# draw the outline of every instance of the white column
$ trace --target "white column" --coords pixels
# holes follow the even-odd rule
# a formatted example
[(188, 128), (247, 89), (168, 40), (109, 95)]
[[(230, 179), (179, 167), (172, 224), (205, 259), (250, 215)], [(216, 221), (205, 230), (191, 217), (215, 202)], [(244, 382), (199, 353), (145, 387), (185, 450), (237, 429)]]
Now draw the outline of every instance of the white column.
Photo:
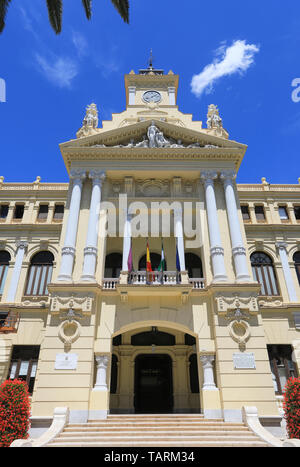
[(202, 364), (203, 370), (203, 375), (204, 381), (202, 389), (205, 390), (218, 390), (215, 384), (214, 377), (213, 366), (213, 362), (215, 358), (214, 355), (201, 355), (200, 358)]
[(235, 194), (233, 184), (237, 174), (233, 171), (225, 171), (221, 173), (220, 177), (223, 182), (224, 186), (227, 214), (230, 232), (232, 248), (232, 252), (234, 260), (236, 275), (236, 280), (239, 282), (249, 282), (251, 279), (248, 270), (246, 255), (246, 251), (243, 240), (237, 208)]
[(61, 260), (60, 272), (58, 278), (59, 281), (71, 281), (72, 277), (73, 263), (74, 263), (77, 232), (82, 189), (82, 182), (86, 175), (85, 171), (81, 170), (71, 170), (70, 177), (73, 181), (72, 193), (65, 237)]
[(299, 301), (297, 295), (292, 276), (288, 260), (287, 252), (286, 247), (287, 249), (287, 244), (284, 242), (278, 242), (277, 241), (276, 246), (278, 248), (281, 261), (284, 275), (290, 301), (293, 302), (297, 302)]
[(125, 272), (128, 271), (128, 258), (131, 245), (131, 218), (126, 209), (124, 216), (125, 216), (123, 244), (122, 269)]
[(227, 281), (224, 259), (224, 250), (221, 245), (221, 241), (218, 217), (216, 203), (214, 188), (214, 181), (217, 177), (217, 173), (213, 171), (202, 172), (200, 177), (205, 187), (206, 209), (207, 213), (210, 244), (210, 249), (213, 271), (213, 282)]
[(175, 232), (175, 236), (177, 239), (177, 243), (178, 253), (180, 265), (180, 271), (185, 271), (185, 261), (184, 240), (183, 230), (182, 219), (182, 210), (180, 209), (176, 209), (174, 210)]
[(28, 245), (28, 243), (23, 241), (19, 241), (18, 243), (17, 241), (17, 249), (15, 262), (13, 271), (9, 288), (7, 296), (6, 301), (11, 303), (15, 301), (16, 294), (20, 276), (24, 255)]
[(135, 105), (135, 101), (136, 87), (132, 86), (129, 86), (128, 89), (128, 105)]
[(176, 105), (175, 92), (175, 87), (168, 87), (169, 103), (171, 105)]
[(88, 229), (86, 242), (86, 246), (84, 249), (84, 259), (83, 270), (81, 278), (82, 281), (95, 281), (95, 274), (97, 257), (98, 229), (100, 212), (101, 192), (102, 184), (105, 178), (105, 172), (93, 170), (89, 174), (89, 178), (91, 178), (93, 183), (92, 190), (89, 214)]
[(95, 386), (94, 385), (93, 391), (107, 391), (108, 388), (107, 383), (107, 370), (109, 359), (110, 358), (106, 355), (98, 355), (94, 358), (96, 359), (97, 370)]

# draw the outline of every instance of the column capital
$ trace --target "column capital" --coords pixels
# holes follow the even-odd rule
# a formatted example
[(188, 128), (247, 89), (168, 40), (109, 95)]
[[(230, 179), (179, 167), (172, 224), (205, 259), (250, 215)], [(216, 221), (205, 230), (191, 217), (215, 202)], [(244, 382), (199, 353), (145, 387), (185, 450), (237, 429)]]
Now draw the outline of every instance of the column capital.
[(24, 241), (17, 241), (16, 244), (17, 250), (19, 249), (23, 249), (24, 251), (26, 250), (28, 246), (28, 242)]
[(288, 246), (286, 242), (282, 241), (278, 241), (280, 242), (276, 242), (275, 245), (279, 250), (285, 250), (285, 251), (287, 250), (287, 246)]
[(106, 177), (106, 175), (105, 171), (101, 170), (92, 170), (90, 171), (89, 172), (89, 178), (92, 179), (93, 183), (94, 186), (94, 184), (98, 184), (101, 186)]
[(107, 367), (109, 360), (109, 356), (107, 355), (95, 355), (95, 359), (98, 367), (99, 366), (100, 366), (104, 368), (108, 368)]
[(232, 184), (235, 180), (237, 175), (235, 171), (233, 170), (225, 170), (220, 173), (220, 180), (224, 183), (228, 183)]
[(70, 180), (72, 180), (76, 183), (82, 182), (86, 177), (86, 171), (82, 169), (72, 169), (70, 172)]
[(211, 184), (213, 184), (214, 180), (217, 179), (218, 174), (216, 173), (218, 172), (211, 170), (207, 170), (209, 171), (205, 171), (201, 172), (200, 177), (200, 181), (206, 185)]

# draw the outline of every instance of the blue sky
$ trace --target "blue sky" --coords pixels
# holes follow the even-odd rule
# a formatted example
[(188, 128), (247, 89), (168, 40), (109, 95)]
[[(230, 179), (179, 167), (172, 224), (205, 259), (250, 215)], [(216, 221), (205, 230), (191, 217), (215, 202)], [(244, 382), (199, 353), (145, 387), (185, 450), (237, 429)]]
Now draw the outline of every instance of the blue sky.
[[(97, 103), (100, 121), (110, 119), (112, 112), (120, 112), (125, 109), (124, 74), (146, 67), (150, 49), (152, 48), (156, 67), (179, 74), (178, 106), (181, 111), (193, 114), (194, 120), (202, 120), (205, 127), (208, 104), (216, 104), (231, 139), (247, 144), (248, 148), (237, 179), (241, 183), (259, 183), (264, 176), (271, 183), (296, 183), (300, 175), (299, 164), (300, 102), (292, 101), (292, 81), (300, 76), (300, 2), (261, 1), (239, 2), (235, 0), (207, 2), (196, 0), (181, 2), (174, 0), (130, 0), (130, 25), (125, 24), (109, 0), (93, 1), (92, 21), (86, 20), (80, 0), (64, 0), (63, 32), (56, 36), (49, 24), (45, 0), (12, 0), (7, 16), (6, 27), (0, 38), (0, 77), (6, 82), (6, 102), (0, 102), (1, 139), (0, 144), (1, 170), (6, 182), (32, 182), (39, 174), (43, 182), (65, 182), (69, 179), (57, 144), (73, 138), (81, 125), (86, 106), (92, 102)], [(234, 44), (244, 44), (244, 51), (250, 55), (240, 68), (235, 62), (230, 74), (223, 67), (226, 54)], [(203, 90), (199, 96), (192, 92), (191, 83), (194, 75), (202, 77)], [(219, 78), (214, 80), (212, 68), (219, 69)], [(208, 76), (206, 87), (203, 81), (205, 69)]]

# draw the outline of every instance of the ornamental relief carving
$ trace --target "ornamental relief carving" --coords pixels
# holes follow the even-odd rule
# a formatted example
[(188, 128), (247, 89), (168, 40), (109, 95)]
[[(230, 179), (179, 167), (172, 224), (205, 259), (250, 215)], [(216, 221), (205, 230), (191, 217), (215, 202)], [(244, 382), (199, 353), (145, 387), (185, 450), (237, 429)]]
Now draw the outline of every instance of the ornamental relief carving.
[(91, 315), (94, 299), (94, 295), (90, 293), (85, 295), (81, 294), (75, 294), (75, 293), (70, 296), (65, 294), (52, 294), (51, 299), (51, 303), (50, 310), (51, 314), (58, 314), (63, 315), (69, 310), (73, 310), (73, 311), (77, 310), (85, 315)]
[[(123, 179), (119, 180), (109, 180), (104, 191), (104, 197), (117, 197), (121, 194), (126, 193), (129, 197), (135, 192), (135, 197), (169, 197), (174, 196), (191, 197), (195, 197), (198, 192), (197, 180), (189, 180), (181, 179), (181, 176), (171, 180), (167, 179), (157, 179), (153, 178), (145, 179), (139, 179), (135, 180), (130, 177), (132, 182)], [(177, 179), (180, 179), (180, 183)]]
[(258, 305), (264, 307), (268, 307), (272, 308), (274, 307), (278, 307), (282, 306), (283, 302), (282, 298), (281, 297), (267, 296), (262, 297), (264, 298), (259, 298)]
[(258, 303), (257, 298), (258, 294), (254, 293), (250, 294), (244, 294), (240, 293), (233, 296), (231, 295), (227, 295), (217, 294), (216, 298), (217, 310), (218, 314), (223, 314), (225, 315), (229, 312), (237, 309), (250, 311), (248, 313), (254, 314), (258, 314)]
[(169, 196), (170, 194), (170, 184), (169, 180), (152, 179), (151, 177), (151, 179), (143, 180), (137, 180), (136, 183), (136, 195), (139, 196), (151, 197), (154, 196)]

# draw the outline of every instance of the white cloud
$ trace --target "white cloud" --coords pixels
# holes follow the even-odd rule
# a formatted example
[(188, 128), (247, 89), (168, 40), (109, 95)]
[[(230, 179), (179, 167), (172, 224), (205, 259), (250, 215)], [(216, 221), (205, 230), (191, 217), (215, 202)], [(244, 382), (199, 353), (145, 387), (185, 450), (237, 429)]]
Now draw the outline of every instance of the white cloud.
[(78, 32), (76, 31), (72, 31), (72, 41), (76, 49), (78, 56), (81, 58), (87, 55), (88, 55), (89, 50), (88, 49), (88, 43), (84, 36)]
[(235, 40), (231, 46), (227, 47), (223, 44), (216, 51), (217, 58), (210, 64), (205, 67), (202, 72), (192, 77), (191, 86), (192, 93), (199, 97), (204, 91), (208, 93), (212, 92), (213, 84), (222, 77), (236, 73), (242, 74), (244, 72), (254, 63), (254, 56), (259, 50), (259, 46), (254, 44), (246, 44), (245, 40)]
[(77, 76), (78, 72), (78, 68), (77, 63), (69, 58), (57, 57), (51, 63), (46, 59), (40, 55), (36, 53), (36, 60), (39, 67), (39, 71), (51, 82), (59, 87), (70, 87), (72, 80)]

